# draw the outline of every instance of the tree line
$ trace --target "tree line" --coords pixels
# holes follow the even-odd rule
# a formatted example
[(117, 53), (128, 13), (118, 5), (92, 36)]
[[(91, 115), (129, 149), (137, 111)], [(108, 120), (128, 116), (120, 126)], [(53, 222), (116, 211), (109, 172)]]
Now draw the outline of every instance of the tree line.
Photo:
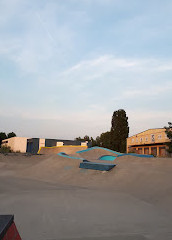
[(11, 132), (7, 134), (4, 132), (0, 132), (0, 147), (3, 139), (4, 140), (8, 138), (14, 137), (17, 135), (13, 132)]
[[(121, 152), (126, 152), (126, 140), (128, 137), (129, 133), (128, 118), (126, 114), (125, 110), (121, 109), (114, 112), (112, 118), (110, 131), (101, 134), (94, 139), (91, 136), (90, 138), (87, 134), (84, 138), (79, 137), (75, 139), (77, 140), (81, 140), (88, 141), (91, 143), (91, 146), (97, 146), (102, 147)], [(170, 141), (165, 143), (168, 147), (167, 151), (172, 154), (172, 122), (168, 122), (168, 127), (164, 126), (167, 137), (171, 140)]]
[(115, 110), (112, 116), (111, 126), (110, 131), (104, 132), (106, 133), (101, 133), (99, 137), (98, 135), (94, 140), (93, 137), (86, 136), (83, 138), (79, 137), (75, 139), (78, 140), (83, 140), (91, 142), (92, 147), (93, 146), (97, 146), (106, 148), (120, 152), (126, 152), (126, 140), (128, 137), (129, 133), (128, 118), (124, 109), (120, 109), (116, 111)]

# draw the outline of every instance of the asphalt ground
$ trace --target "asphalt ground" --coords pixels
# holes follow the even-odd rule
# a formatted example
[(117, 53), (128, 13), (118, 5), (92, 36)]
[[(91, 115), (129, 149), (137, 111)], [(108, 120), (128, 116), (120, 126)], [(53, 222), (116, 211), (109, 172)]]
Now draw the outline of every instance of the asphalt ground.
[(117, 166), (111, 171), (107, 173), (92, 170), (82, 171), (78, 168), (79, 162), (74, 160), (61, 158), (55, 155), (51, 156), (26, 156), (21, 154), (4, 156), (0, 154), (0, 214), (14, 214), (17, 227), (23, 240), (57, 240), (62, 239), (81, 240), (109, 240), (113, 239), (118, 240), (172, 240), (172, 159), (158, 158), (152, 159), (124, 157), (119, 158), (116, 161)]

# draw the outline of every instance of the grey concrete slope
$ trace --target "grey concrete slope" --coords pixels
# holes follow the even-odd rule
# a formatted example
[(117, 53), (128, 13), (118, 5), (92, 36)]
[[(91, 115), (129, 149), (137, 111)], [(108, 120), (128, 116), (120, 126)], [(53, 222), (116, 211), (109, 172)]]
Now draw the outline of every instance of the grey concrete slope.
[(96, 240), (100, 239), (105, 240), (163, 240), (172, 240), (172, 209), (171, 205), (172, 199), (172, 159), (149, 159), (125, 156), (118, 158), (117, 165), (112, 171), (105, 173), (92, 170), (82, 171), (78, 167), (80, 161), (67, 159), (56, 156), (34, 156), (28, 157), (21, 155), (11, 156), (0, 155), (0, 214), (14, 214), (17, 227), (21, 235), (23, 240), (50, 240), (69, 239)]
[(76, 153), (80, 156), (87, 159), (91, 159), (96, 160), (94, 159), (99, 159), (101, 156), (106, 155), (118, 156), (118, 155), (112, 152), (109, 152), (108, 150), (101, 148), (92, 148), (92, 149), (88, 151), (84, 151), (80, 153)]

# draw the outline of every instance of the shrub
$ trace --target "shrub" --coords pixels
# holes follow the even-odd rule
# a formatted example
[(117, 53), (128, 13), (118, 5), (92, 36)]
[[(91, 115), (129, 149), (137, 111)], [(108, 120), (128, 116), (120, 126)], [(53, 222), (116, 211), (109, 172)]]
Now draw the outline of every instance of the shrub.
[(2, 146), (0, 149), (0, 153), (11, 153), (12, 151), (10, 147), (8, 146)]

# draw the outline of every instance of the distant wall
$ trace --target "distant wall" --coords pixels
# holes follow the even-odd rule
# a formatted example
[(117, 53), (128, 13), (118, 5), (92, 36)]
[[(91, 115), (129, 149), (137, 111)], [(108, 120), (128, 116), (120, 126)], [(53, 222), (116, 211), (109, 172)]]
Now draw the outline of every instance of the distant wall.
[[(37, 153), (39, 149), (40, 139), (38, 138), (30, 138), (32, 139), (27, 139), (27, 150), (26, 151), (30, 153), (35, 154)], [(44, 145), (43, 143), (42, 145)]]
[(136, 134), (133, 136), (127, 138), (127, 146), (131, 146), (135, 145), (136, 146), (150, 144), (162, 144), (170, 141), (165, 132), (167, 130), (163, 128), (157, 129), (150, 129), (140, 133)]
[[(35, 138), (15, 137), (11, 137), (13, 138), (6, 139), (2, 141), (2, 145), (10, 146), (13, 151), (19, 151), (23, 153), (27, 152), (30, 153), (35, 154), (41, 149), (40, 153), (50, 154), (52, 153), (56, 153), (64, 151), (64, 152), (67, 151), (66, 153), (75, 153), (76, 151), (83, 150), (87, 149), (87, 143), (73, 140), (65, 140), (51, 139)], [(59, 149), (62, 148), (61, 150)], [(81, 145), (82, 143), (82, 147)]]
[(167, 130), (164, 128), (159, 128), (155, 129), (149, 129), (143, 132), (137, 134), (128, 138), (127, 139), (127, 153), (130, 152), (134, 152), (138, 154), (144, 154), (148, 155), (151, 154), (155, 156), (159, 156), (164, 157), (168, 156), (168, 151), (167, 153), (168, 146), (167, 148), (166, 143), (170, 141), (165, 132)]
[(11, 137), (13, 138), (9, 138), (2, 141), (2, 146), (4, 146), (5, 145), (10, 147), (12, 151), (17, 152), (15, 151), (19, 151), (23, 153), (27, 152), (26, 151), (27, 143), (27, 138), (23, 137)]
[(45, 139), (40, 138), (39, 141), (39, 149), (41, 147), (45, 147)]
[(71, 140), (54, 139), (45, 139), (45, 147), (50, 147), (57, 146), (57, 143), (60, 143), (61, 146), (63, 142), (63, 145), (77, 146), (81, 145), (81, 141)]

